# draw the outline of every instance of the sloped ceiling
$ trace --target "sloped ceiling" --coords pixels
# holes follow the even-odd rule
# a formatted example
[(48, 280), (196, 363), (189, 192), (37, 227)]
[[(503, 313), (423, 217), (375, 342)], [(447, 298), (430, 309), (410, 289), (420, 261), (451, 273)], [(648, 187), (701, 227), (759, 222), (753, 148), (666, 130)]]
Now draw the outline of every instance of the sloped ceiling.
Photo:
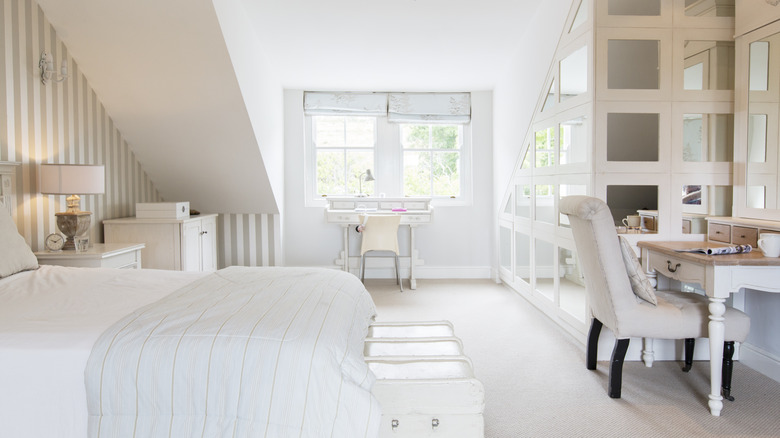
[[(245, 73), (240, 86), (231, 56), (255, 52), (270, 76), (277, 79), (279, 93), (283, 88), (333, 90), (490, 90), (516, 54), (519, 40), (540, 3), (536, 0), (395, 0), (389, 3), (370, 0), (117, 0), (37, 0), (40, 5), (166, 201), (190, 200), (193, 207), (203, 211), (233, 213), (279, 212), (283, 198), (281, 137), (258, 132), (257, 113), (282, 114), (281, 102), (253, 93)], [(228, 50), (214, 5), (225, 14), (225, 8), (241, 8), (258, 38), (244, 41), (232, 37), (230, 44), (251, 44), (257, 47)]]

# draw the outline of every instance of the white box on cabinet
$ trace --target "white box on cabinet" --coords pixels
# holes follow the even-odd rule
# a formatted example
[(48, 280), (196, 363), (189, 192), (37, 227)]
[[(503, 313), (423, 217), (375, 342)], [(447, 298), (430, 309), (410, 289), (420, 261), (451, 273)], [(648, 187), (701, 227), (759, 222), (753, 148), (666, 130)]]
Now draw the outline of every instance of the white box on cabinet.
[(182, 219), (190, 217), (190, 209), (189, 202), (157, 202), (155, 203), (136, 203), (136, 218), (170, 219)]

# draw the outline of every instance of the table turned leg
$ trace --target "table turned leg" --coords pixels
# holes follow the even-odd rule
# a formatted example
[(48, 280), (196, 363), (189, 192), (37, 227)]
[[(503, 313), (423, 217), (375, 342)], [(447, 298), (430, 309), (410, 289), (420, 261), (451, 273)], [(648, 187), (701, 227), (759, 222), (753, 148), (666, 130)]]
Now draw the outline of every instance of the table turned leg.
[(723, 399), (721, 392), (722, 362), (725, 332), (724, 315), (726, 310), (725, 303), (725, 299), (710, 297), (709, 312), (710, 310), (709, 323), (710, 371), (711, 391), (708, 404), (712, 415), (719, 416), (723, 406)]

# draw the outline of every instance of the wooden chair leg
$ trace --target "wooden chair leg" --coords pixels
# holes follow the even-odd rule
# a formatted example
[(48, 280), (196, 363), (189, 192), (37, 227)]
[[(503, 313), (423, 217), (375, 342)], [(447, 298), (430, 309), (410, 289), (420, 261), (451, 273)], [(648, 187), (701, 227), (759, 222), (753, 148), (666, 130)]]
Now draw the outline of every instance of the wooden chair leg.
[(597, 318), (593, 318), (591, 326), (589, 331), (587, 349), (586, 365), (588, 370), (596, 370), (597, 366), (598, 339), (603, 325)]
[(682, 370), (684, 372), (688, 372), (692, 368), (693, 356), (695, 344), (695, 338), (686, 338), (684, 346), (685, 350), (684, 351), (684, 362), (685, 364)]
[(722, 394), (724, 398), (730, 401), (734, 401), (734, 397), (730, 395), (733, 366), (733, 357), (735, 350), (734, 345), (734, 341), (728, 341), (724, 343), (723, 357), (722, 374)]
[(617, 339), (613, 350), (609, 374), (609, 384), (608, 393), (611, 398), (621, 398), (622, 378), (622, 368), (625, 356), (629, 345), (630, 339)]

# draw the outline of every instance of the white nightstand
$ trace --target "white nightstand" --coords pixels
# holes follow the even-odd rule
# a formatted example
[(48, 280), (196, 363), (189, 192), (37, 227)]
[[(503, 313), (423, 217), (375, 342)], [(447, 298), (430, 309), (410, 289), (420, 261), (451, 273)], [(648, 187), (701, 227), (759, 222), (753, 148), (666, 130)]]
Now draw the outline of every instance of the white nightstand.
[(141, 269), (141, 250), (146, 246), (142, 244), (113, 243), (114, 244), (95, 244), (86, 251), (78, 252), (74, 250), (64, 251), (42, 251), (34, 253), (38, 260), (39, 264), (50, 265), (56, 265), (72, 267), (106, 267), (128, 269)]

